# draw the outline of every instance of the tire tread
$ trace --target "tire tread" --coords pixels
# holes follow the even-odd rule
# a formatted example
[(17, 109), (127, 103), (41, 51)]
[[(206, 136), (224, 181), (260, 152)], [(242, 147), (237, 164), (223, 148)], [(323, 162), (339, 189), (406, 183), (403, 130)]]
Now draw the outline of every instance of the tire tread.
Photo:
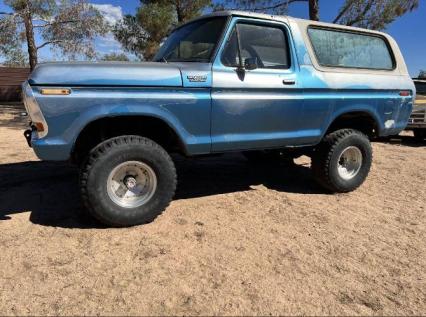
[(156, 210), (150, 213), (151, 215), (145, 219), (144, 224), (152, 221), (162, 213), (169, 205), (175, 193), (177, 182), (176, 170), (173, 161), (169, 155), (160, 145), (149, 139), (144, 137), (132, 135), (125, 135), (112, 138), (104, 141), (91, 150), (88, 156), (82, 166), (79, 179), (81, 196), (83, 204), (93, 217), (105, 224), (116, 227), (128, 226), (125, 224), (115, 222), (102, 216), (101, 211), (94, 205), (93, 205), (89, 196), (88, 179), (93, 166), (100, 160), (105, 153), (116, 147), (124, 145), (141, 145), (147, 148), (150, 148), (160, 152), (164, 159), (166, 159), (173, 171), (172, 185), (173, 191), (169, 192), (167, 197), (161, 200), (162, 204), (157, 206)]
[[(312, 167), (313, 173), (318, 183), (323, 187), (333, 192), (347, 192), (351, 190), (343, 190), (335, 185), (331, 177), (329, 165), (330, 166), (333, 154), (340, 142), (344, 139), (352, 135), (357, 135), (368, 140), (368, 137), (360, 131), (352, 129), (342, 129), (330, 133), (326, 135), (321, 143), (318, 147), (312, 159)], [(362, 184), (360, 184), (356, 187), (358, 187)], [(353, 190), (357, 188), (351, 189)]]

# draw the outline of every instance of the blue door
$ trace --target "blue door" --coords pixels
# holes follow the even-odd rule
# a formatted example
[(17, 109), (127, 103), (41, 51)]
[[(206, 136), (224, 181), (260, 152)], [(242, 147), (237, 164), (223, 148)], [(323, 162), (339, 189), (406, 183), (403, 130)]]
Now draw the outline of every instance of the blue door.
[(287, 145), (303, 144), (304, 135), (299, 130), (299, 126), (303, 109), (303, 94), (298, 76), (298, 68), (289, 31), (285, 23), (267, 22), (252, 19), (234, 18), (213, 64), (212, 103), (211, 133), (212, 139), (212, 151), (241, 150), (280, 147)]

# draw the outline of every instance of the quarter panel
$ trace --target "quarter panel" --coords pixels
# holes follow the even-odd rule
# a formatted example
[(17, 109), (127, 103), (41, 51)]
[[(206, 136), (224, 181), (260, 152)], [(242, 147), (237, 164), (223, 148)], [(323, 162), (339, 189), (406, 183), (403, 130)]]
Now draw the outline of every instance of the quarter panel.
[[(379, 128), (378, 135), (390, 135), (399, 133), (406, 126), (415, 96), (415, 87), (407, 71), (403, 57), (394, 39), (386, 34), (372, 31), (296, 19), (290, 18), (290, 22), (300, 65), (301, 79), (303, 83), (305, 99), (302, 124), (304, 129), (310, 128), (315, 130), (319, 129), (323, 132), (319, 139), (313, 136), (312, 141), (316, 143), (320, 141), (322, 136), (335, 118), (344, 113), (354, 111), (363, 111), (371, 114), (377, 122)], [(371, 33), (385, 37), (389, 43), (396, 61), (397, 68), (391, 71), (325, 67), (318, 65), (307, 32), (307, 27), (312, 24), (333, 28), (341, 28), (356, 31)], [(402, 97), (398, 94), (403, 90), (408, 90), (412, 92), (409, 97)]]
[[(379, 135), (388, 135), (399, 133), (406, 125), (411, 111), (415, 90), (411, 79), (407, 76), (389, 76), (385, 74), (367, 74), (354, 72), (346, 73), (329, 71), (327, 72), (319, 71), (311, 65), (301, 65), (301, 72), (304, 89), (304, 107), (302, 125), (302, 129), (322, 130), (322, 134), (318, 138), (312, 137), (312, 143), (318, 143), (334, 119), (345, 113), (359, 111), (368, 112), (377, 122)], [(401, 98), (399, 94), (402, 89), (414, 92), (411, 96)]]

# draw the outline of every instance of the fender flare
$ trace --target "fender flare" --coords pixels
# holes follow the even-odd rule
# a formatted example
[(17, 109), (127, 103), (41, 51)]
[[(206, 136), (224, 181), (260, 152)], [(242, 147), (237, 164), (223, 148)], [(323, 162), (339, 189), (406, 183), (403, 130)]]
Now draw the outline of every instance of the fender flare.
[(374, 123), (378, 130), (377, 133), (381, 133), (379, 132), (383, 130), (383, 125), (379, 122), (381, 122), (380, 117), (376, 110), (371, 109), (371, 107), (354, 107), (349, 109), (347, 108), (343, 108), (338, 111), (334, 111), (330, 117), (330, 119), (325, 127), (321, 136), (321, 140), (333, 124), (334, 123), (341, 117), (345, 115), (356, 113), (362, 113), (373, 119)]
[(87, 111), (80, 115), (78, 119), (75, 120), (69, 130), (74, 132), (67, 134), (73, 136), (69, 141), (72, 145), (71, 153), (73, 152), (77, 141), (82, 132), (91, 124), (97, 121), (110, 118), (129, 117), (139, 117), (154, 118), (160, 120), (170, 128), (174, 132), (182, 146), (183, 152), (188, 153), (188, 145), (185, 141), (191, 136), (170, 112), (165, 111), (160, 108), (151, 106), (124, 106), (125, 109), (117, 108), (112, 108), (106, 112), (105, 107), (92, 107)]

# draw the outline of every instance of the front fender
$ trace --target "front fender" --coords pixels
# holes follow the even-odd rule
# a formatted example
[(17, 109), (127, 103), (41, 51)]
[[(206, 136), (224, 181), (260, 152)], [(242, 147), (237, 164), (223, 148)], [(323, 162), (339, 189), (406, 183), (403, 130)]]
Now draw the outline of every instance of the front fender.
[(187, 130), (182, 125), (179, 121), (173, 114), (166, 110), (153, 106), (125, 105), (127, 106), (110, 108), (107, 106), (102, 109), (95, 107), (90, 109), (84, 113), (76, 120), (72, 124), (65, 135), (67, 142), (74, 144), (82, 131), (90, 124), (95, 121), (102, 119), (115, 117), (136, 116), (152, 117), (164, 121), (176, 134), (184, 147), (186, 153), (188, 150), (188, 140), (190, 140), (191, 136)]
[(87, 125), (96, 120), (108, 117), (123, 116), (147, 116), (154, 117), (163, 121), (173, 130), (180, 139), (186, 153), (191, 155), (209, 153), (211, 144), (210, 131), (210, 114), (211, 108), (210, 93), (208, 89), (191, 90), (187, 89), (166, 89), (150, 88), (126, 89), (88, 88), (72, 88), (72, 94), (68, 96), (43, 96), (36, 91), (35, 95), (49, 126), (49, 133), (45, 138), (32, 141), (37, 154), (41, 159), (56, 160), (65, 160), (69, 158), (73, 147), (79, 135)]

